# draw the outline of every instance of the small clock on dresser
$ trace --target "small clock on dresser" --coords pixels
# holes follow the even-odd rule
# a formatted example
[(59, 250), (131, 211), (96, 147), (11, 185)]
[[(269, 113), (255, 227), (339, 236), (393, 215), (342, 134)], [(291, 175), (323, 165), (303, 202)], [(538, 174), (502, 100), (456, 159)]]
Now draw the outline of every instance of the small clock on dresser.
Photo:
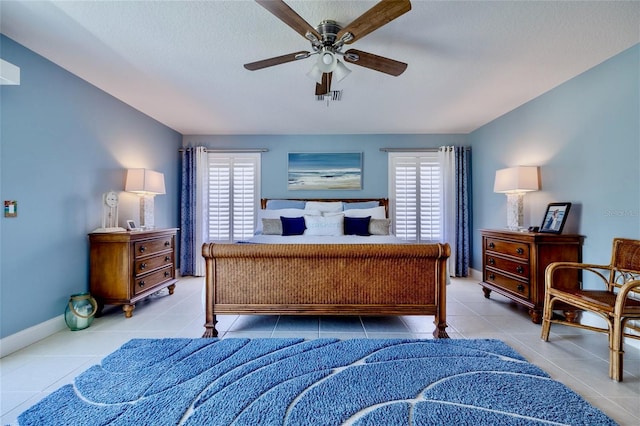
[(102, 208), (102, 226), (92, 232), (121, 232), (126, 230), (118, 225), (118, 215), (119, 197), (117, 192), (113, 191), (110, 191), (103, 194), (102, 199), (103, 199)]

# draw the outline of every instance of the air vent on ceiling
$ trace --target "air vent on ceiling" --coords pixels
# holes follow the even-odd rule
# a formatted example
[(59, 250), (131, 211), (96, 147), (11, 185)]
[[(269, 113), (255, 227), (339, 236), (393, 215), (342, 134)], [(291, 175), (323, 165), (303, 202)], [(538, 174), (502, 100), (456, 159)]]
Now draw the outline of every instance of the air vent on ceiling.
[(0, 59), (0, 85), (20, 85), (20, 68), (17, 66), (4, 60)]

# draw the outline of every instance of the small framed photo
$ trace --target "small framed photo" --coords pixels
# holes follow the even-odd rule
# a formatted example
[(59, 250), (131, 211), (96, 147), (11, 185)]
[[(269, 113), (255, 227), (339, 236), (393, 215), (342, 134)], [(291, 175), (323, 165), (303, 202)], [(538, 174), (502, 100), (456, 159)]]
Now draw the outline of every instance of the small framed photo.
[(552, 203), (548, 204), (539, 232), (553, 233), (560, 234), (566, 222), (571, 205), (569, 202), (560, 202), (558, 203)]
[(127, 225), (127, 229), (131, 231), (132, 230), (137, 230), (137, 228), (135, 224), (134, 220), (128, 220), (126, 221)]

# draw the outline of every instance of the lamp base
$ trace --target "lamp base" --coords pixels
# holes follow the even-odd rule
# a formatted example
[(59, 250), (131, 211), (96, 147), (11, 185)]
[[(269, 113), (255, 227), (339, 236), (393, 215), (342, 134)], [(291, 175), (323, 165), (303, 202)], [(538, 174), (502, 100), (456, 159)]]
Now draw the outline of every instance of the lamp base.
[(524, 194), (520, 193), (507, 193), (507, 228), (510, 230), (518, 231), (522, 229), (523, 225), (523, 198)]
[(154, 195), (140, 195), (140, 222), (142, 229), (148, 230), (155, 229), (154, 218)]

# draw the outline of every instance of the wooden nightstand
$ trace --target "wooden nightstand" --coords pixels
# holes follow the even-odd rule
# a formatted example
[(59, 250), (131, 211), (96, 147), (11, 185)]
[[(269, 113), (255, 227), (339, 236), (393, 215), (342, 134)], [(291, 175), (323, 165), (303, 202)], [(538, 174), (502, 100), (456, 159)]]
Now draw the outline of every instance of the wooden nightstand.
[(131, 318), (136, 302), (166, 287), (172, 295), (176, 284), (176, 228), (145, 231), (139, 231), (89, 234), (90, 244), (90, 292), (99, 304), (99, 314), (105, 304), (121, 305), (126, 318)]
[[(495, 230), (481, 230), (483, 261), (483, 280), (480, 284), (483, 288), (485, 297), (489, 298), (492, 290), (528, 308), (532, 321), (537, 324), (541, 323), (541, 315), (544, 303), (545, 288), (544, 283), (544, 272), (549, 263), (557, 261), (565, 261), (582, 262), (582, 245), (584, 237), (580, 235), (569, 235), (545, 233), (536, 233)], [(566, 288), (576, 288), (579, 284), (579, 271), (566, 269), (562, 271), (562, 275), (558, 274), (555, 279)], [(564, 312), (570, 321), (576, 315), (572, 312)]]

